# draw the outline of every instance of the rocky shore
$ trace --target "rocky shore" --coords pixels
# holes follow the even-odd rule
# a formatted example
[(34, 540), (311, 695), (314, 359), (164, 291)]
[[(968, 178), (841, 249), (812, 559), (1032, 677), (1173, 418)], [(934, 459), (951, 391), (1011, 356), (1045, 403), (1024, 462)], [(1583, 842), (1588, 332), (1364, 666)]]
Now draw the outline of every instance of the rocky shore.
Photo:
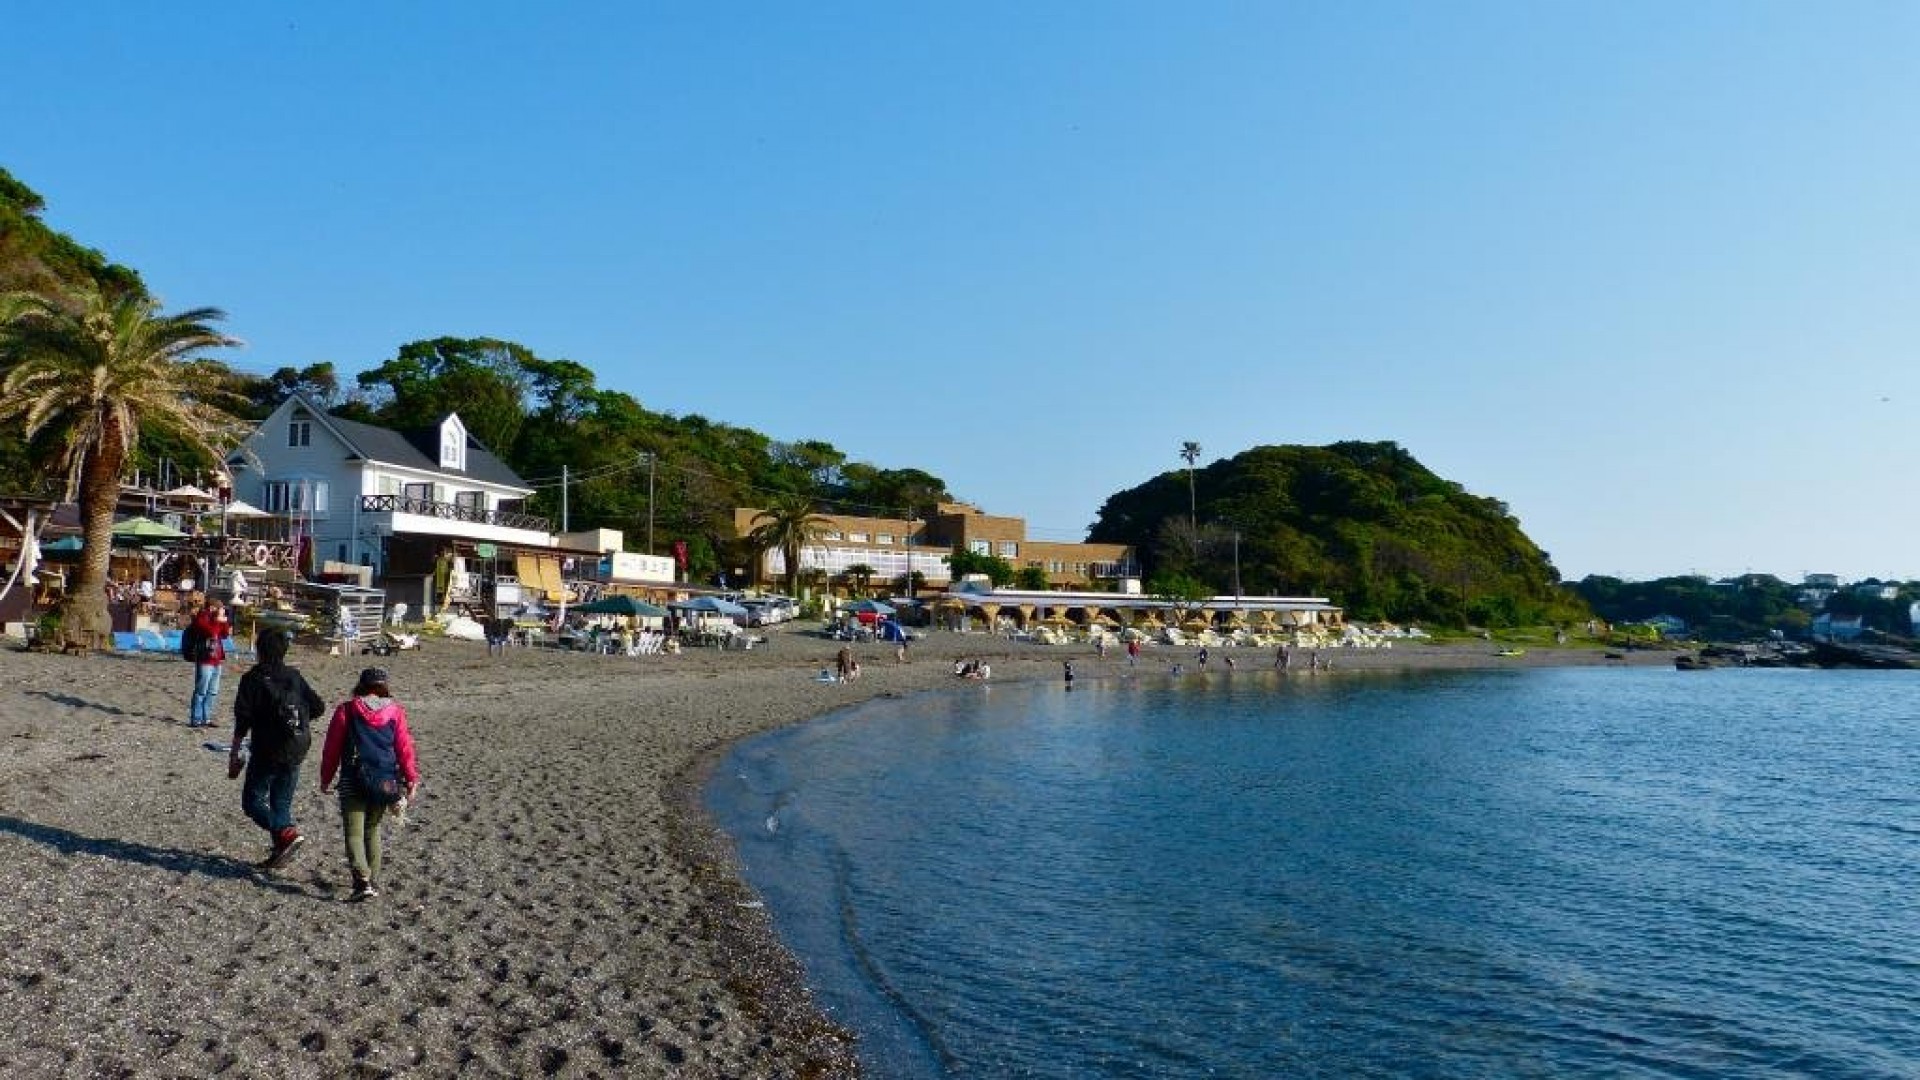
[[(238, 810), (238, 783), (225, 777), (224, 730), (189, 732), (183, 722), (191, 671), (173, 656), (0, 654), (0, 1059), (10, 1077), (249, 1077), (514, 1076), (840, 1077), (856, 1073), (850, 1038), (821, 1015), (697, 803), (706, 768), (734, 740), (870, 698), (965, 686), (951, 675), (955, 658), (988, 659), (998, 680), (1059, 677), (1059, 660), (1071, 656), (1082, 679), (1123, 674), (1125, 655), (937, 633), (898, 664), (888, 646), (858, 645), (864, 676), (850, 685), (815, 682), (839, 645), (791, 627), (755, 651), (613, 658), (528, 648), (490, 659), (481, 645), (437, 640), (382, 661), (412, 718), (427, 786), (390, 839), (381, 898), (349, 904), (336, 812), (317, 792), (317, 750), (302, 778), (297, 814), (310, 839), (291, 866), (273, 875), (254, 870), (267, 840)], [(1593, 650), (1547, 650), (1506, 658), (1485, 647), (1417, 647), (1332, 651), (1336, 670), (1618, 663)], [(344, 697), (365, 659), (296, 653), (294, 660), (330, 702)], [(1153, 648), (1137, 675), (1158, 678), (1187, 652)], [(1271, 670), (1272, 655), (1231, 649), (1240, 671)], [(241, 661), (222, 687), (221, 716), (229, 713)], [(1671, 654), (1643, 653), (1626, 662), (1671, 665)]]

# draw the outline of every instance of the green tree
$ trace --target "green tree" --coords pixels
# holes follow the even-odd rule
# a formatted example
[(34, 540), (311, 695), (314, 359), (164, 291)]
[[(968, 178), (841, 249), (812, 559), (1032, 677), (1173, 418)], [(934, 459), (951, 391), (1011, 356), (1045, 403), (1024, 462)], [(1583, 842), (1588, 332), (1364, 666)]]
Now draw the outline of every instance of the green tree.
[(1157, 576), (1148, 582), (1147, 591), (1152, 597), (1169, 605), (1174, 615), (1174, 622), (1184, 622), (1190, 613), (1215, 594), (1205, 582), (1184, 574), (1170, 573)]
[(846, 567), (845, 574), (860, 592), (864, 593), (869, 590), (875, 571), (871, 565), (863, 563), (855, 563)]
[(144, 427), (170, 435), (217, 462), (244, 433), (227, 408), (238, 403), (223, 367), (195, 360), (201, 351), (239, 344), (209, 326), (225, 317), (218, 309), (200, 308), (169, 315), (145, 295), (84, 285), (59, 298), (32, 293), (9, 293), (0, 303), (0, 422), (20, 422), (29, 440), (44, 433), (52, 438), (50, 463), (64, 478), (65, 498), (79, 500), (84, 546), (79, 568), (62, 602), (62, 630), (68, 641), (96, 647), (111, 644), (106, 595), (113, 521), (123, 470)]
[(797, 597), (802, 549), (817, 543), (830, 524), (829, 519), (814, 512), (812, 499), (801, 493), (783, 493), (772, 500), (771, 505), (756, 515), (748, 539), (755, 549), (762, 552), (776, 550), (782, 552), (785, 562), (785, 588), (788, 595)]
[(1019, 568), (1015, 578), (1015, 582), (1018, 588), (1029, 590), (1046, 590), (1050, 588), (1050, 580), (1047, 572), (1043, 567), (1030, 565)]
[(529, 349), (517, 343), (488, 338), (467, 339), (445, 337), (408, 343), (379, 367), (356, 376), (359, 387), (385, 400), (375, 402), (379, 422), (397, 429), (419, 429), (437, 424), (449, 413), (457, 412), (470, 433), (495, 454), (509, 453), (526, 419), (526, 400), (534, 379), (528, 365), (537, 359)]
[(1003, 587), (1010, 584), (1016, 579), (1017, 572), (1011, 562), (1002, 557), (957, 549), (949, 557), (950, 580), (957, 582), (969, 575), (984, 573), (995, 587)]

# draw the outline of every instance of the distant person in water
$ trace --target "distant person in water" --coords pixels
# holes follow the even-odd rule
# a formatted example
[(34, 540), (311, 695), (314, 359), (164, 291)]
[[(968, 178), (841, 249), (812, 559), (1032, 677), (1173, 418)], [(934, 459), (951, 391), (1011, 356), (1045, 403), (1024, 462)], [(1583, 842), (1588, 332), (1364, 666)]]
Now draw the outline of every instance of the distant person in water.
[(1073, 665), (1071, 660), (1063, 661), (1063, 676), (1065, 687), (1069, 691), (1073, 689), (1075, 676)]

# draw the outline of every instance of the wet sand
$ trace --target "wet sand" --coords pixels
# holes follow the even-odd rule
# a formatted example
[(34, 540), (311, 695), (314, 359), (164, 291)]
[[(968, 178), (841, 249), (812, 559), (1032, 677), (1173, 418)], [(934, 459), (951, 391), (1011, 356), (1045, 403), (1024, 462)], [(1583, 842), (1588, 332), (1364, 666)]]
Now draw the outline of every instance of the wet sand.
[[(753, 651), (625, 658), (521, 648), (491, 659), (481, 644), (428, 639), (422, 649), (379, 660), (296, 651), (293, 660), (331, 703), (343, 699), (361, 666), (378, 662), (392, 671), (394, 693), (409, 709), (426, 783), (421, 799), (389, 837), (379, 899), (351, 904), (336, 810), (317, 790), (317, 746), (301, 778), (296, 814), (309, 839), (289, 867), (271, 875), (254, 869), (267, 840), (238, 810), (239, 783), (225, 777), (225, 754), (202, 745), (226, 740), (242, 660), (224, 678), (218, 728), (191, 732), (183, 724), (192, 671), (174, 656), (0, 654), (0, 1060), (8, 1077), (539, 1076), (834, 1077), (855, 1075), (851, 1037), (821, 1016), (697, 802), (706, 771), (730, 742), (869, 698), (966, 686), (950, 674), (956, 657), (988, 659), (996, 680), (1055, 679), (1068, 656), (1082, 679), (1120, 674), (1126, 655), (936, 632), (899, 665), (890, 646), (857, 645), (864, 676), (847, 686), (813, 681), (840, 645), (790, 625)], [(1499, 658), (1492, 646), (1401, 646), (1388, 650), (1327, 650), (1337, 672), (1373, 669), (1671, 662), (1672, 653), (1648, 652), (1609, 662), (1596, 650), (1535, 650)], [(1241, 671), (1272, 669), (1271, 651), (1215, 649), (1209, 677), (1222, 677), (1229, 653)], [(1189, 649), (1146, 649), (1139, 671), (1197, 670)]]

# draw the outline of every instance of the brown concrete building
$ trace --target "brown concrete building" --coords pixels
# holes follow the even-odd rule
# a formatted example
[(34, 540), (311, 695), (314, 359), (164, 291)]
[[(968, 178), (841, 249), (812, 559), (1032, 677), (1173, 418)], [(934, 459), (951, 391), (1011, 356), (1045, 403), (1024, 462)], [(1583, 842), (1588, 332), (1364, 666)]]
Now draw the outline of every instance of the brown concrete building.
[[(957, 549), (1004, 558), (1016, 568), (1034, 566), (1046, 571), (1051, 588), (1111, 588), (1123, 592), (1125, 581), (1137, 581), (1138, 571), (1131, 549), (1125, 545), (1076, 543), (1028, 540), (1024, 518), (988, 515), (963, 503), (940, 504), (928, 519), (884, 518), (823, 514), (826, 524), (819, 544), (802, 550), (802, 571), (818, 570), (830, 576), (841, 576), (853, 565), (872, 567), (874, 583), (885, 584), (912, 570), (921, 574), (927, 587), (938, 588), (951, 583), (948, 556)], [(785, 574), (785, 554), (771, 550), (758, 562), (756, 579), (765, 582), (780, 580)], [(735, 530), (740, 536), (751, 532), (761, 508), (742, 507), (735, 510)]]

